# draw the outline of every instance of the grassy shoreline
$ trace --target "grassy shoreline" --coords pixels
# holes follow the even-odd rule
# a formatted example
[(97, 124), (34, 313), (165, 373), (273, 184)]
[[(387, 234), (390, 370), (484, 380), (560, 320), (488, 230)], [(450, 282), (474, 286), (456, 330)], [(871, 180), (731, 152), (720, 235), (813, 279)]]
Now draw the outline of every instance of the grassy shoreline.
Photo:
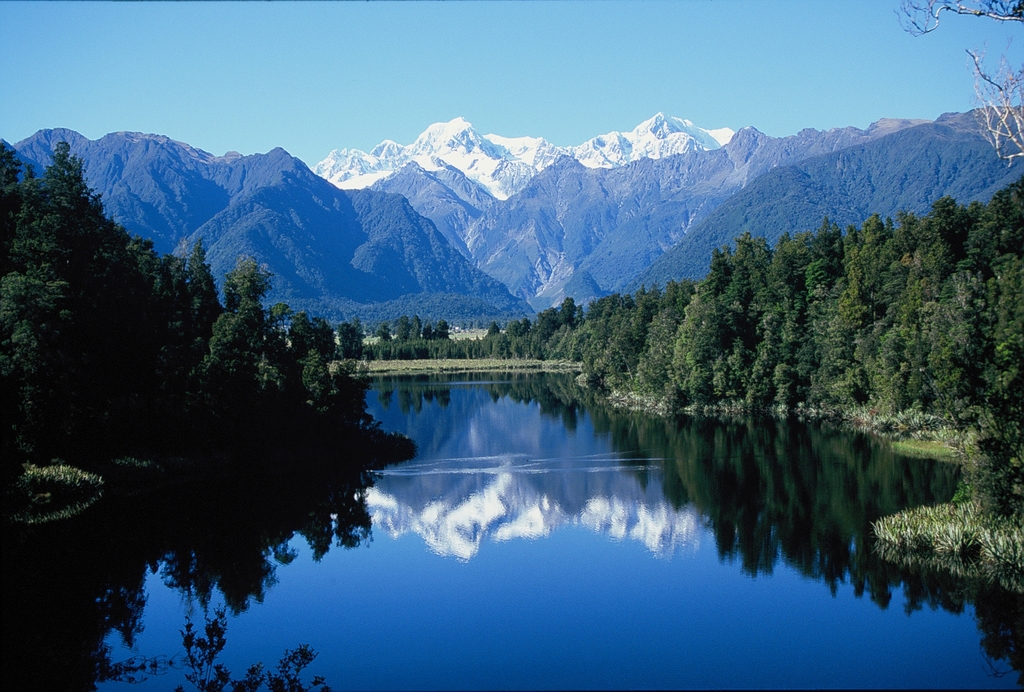
[[(877, 540), (875, 549), (886, 561), (896, 564), (944, 570), (954, 575), (996, 583), (1013, 592), (1024, 594), (1024, 517), (997, 517), (983, 512), (970, 496), (969, 486), (962, 485), (963, 498), (959, 490), (953, 501), (935, 506), (910, 508), (882, 518), (871, 526)], [(882, 414), (868, 407), (859, 407), (847, 410), (798, 407), (752, 407), (744, 402), (730, 401), (676, 408), (663, 398), (613, 391), (604, 396), (614, 406), (665, 417), (683, 415), (726, 418), (752, 414), (761, 414), (779, 418), (793, 416), (802, 421), (827, 422), (869, 433), (886, 440), (901, 455), (964, 465), (970, 464), (973, 433), (955, 427), (939, 417), (915, 411)]]
[(703, 404), (692, 404), (681, 408), (675, 407), (666, 398), (613, 390), (603, 397), (614, 406), (665, 417), (677, 415), (719, 417), (732, 417), (756, 414), (780, 418), (794, 417), (802, 421), (827, 422), (874, 434), (889, 439), (897, 450), (909, 456), (954, 461), (963, 455), (964, 432), (955, 428), (940, 417), (915, 411), (906, 411), (893, 414), (882, 414), (865, 406), (848, 409), (814, 408), (799, 404), (792, 408), (784, 406), (754, 406), (742, 401), (726, 400)]
[(1008, 590), (1024, 595), (1024, 517), (995, 517), (982, 513), (971, 500), (932, 506), (915, 507), (880, 519), (871, 526), (878, 540), (875, 548), (886, 561), (907, 566), (921, 566), (944, 570), (956, 575), (998, 583)]
[(421, 359), (417, 360), (392, 360), (370, 361), (368, 365), (369, 375), (384, 374), (417, 374), (475, 372), (505, 372), (510, 371), (533, 372), (580, 372), (581, 364), (569, 361), (550, 361), (527, 359)]

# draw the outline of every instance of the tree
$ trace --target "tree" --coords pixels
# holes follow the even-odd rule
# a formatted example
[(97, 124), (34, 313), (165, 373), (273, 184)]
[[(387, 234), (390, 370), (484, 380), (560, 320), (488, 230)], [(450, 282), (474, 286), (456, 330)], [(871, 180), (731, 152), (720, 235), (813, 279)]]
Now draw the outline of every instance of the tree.
[(577, 322), (582, 316), (582, 308), (577, 308), (574, 300), (570, 295), (564, 299), (559, 311), (562, 323), (571, 329), (575, 327)]
[(26, 175), (20, 184), (16, 181), (17, 167), (10, 156), (3, 156), (2, 173), (5, 236), (0, 264), (5, 272), (0, 290), (0, 375), (5, 393), (4, 449), (15, 438), (20, 451), (55, 455), (76, 438), (81, 445), (123, 441), (140, 428), (132, 425), (152, 400), (141, 402), (137, 393), (157, 388), (156, 363), (167, 324), (153, 318), (163, 311), (155, 288), (163, 269), (150, 244), (133, 237), (105, 216), (99, 198), (86, 184), (82, 161), (71, 154), (66, 142), (54, 146), (53, 162), (40, 179)]
[[(1024, 65), (1019, 69), (1012, 68), (1004, 55), (995, 70), (983, 66), (984, 54), (977, 49), (968, 49), (974, 68), (977, 96), (981, 106), (980, 115), (992, 143), (1000, 157), (1010, 161), (1024, 156)], [(927, 34), (937, 29), (944, 13), (980, 17), (1002, 22), (1024, 22), (1024, 0), (903, 0), (900, 13), (905, 30), (914, 35)]]
[(1009, 161), (1024, 156), (1024, 81), (1024, 67), (1016, 71), (1011, 68), (1005, 57), (1002, 58), (996, 72), (988, 72), (981, 66), (982, 58), (978, 51), (968, 51), (974, 64), (976, 79), (976, 91), (978, 99), (983, 105), (981, 114), (993, 145), (1001, 157)]
[(0, 267), (0, 276), (5, 276), (10, 270), (9, 262), (11, 245), (15, 235), (17, 214), (21, 206), (21, 196), (18, 191), (19, 179), (22, 173), (22, 167), (13, 150), (0, 143), (0, 258), (3, 258)]
[(278, 349), (273, 342), (276, 338), (273, 327), (273, 318), (263, 309), (262, 300), (270, 288), (271, 275), (251, 258), (240, 257), (234, 269), (226, 275), (224, 285), (225, 309), (214, 324), (208, 353), (200, 369), (204, 404), (225, 425), (230, 435), (235, 435), (257, 419), (257, 410), (265, 397), (283, 389), (284, 375), (279, 366)]
[(934, 31), (938, 26), (943, 12), (961, 15), (983, 17), (999, 21), (1024, 21), (1024, 0), (971, 0), (967, 1), (935, 0), (903, 0), (901, 7), (905, 29), (912, 34), (920, 35)]
[(407, 315), (401, 315), (397, 322), (395, 333), (395, 339), (399, 341), (408, 341), (411, 337), (412, 323)]
[(210, 267), (206, 261), (205, 249), (200, 238), (193, 248), (186, 263), (186, 277), (190, 302), (191, 319), (197, 330), (199, 336), (206, 340), (210, 337), (213, 325), (222, 310), (218, 298), (216, 286)]
[(320, 317), (308, 318), (306, 311), (301, 311), (292, 317), (289, 333), (292, 349), (297, 359), (304, 359), (311, 350), (325, 363), (333, 360), (336, 350), (335, 333), (324, 319)]
[(357, 328), (355, 323), (342, 322), (338, 327), (337, 331), (338, 339), (338, 357), (348, 360), (361, 358), (363, 354), (363, 336), (361, 329)]

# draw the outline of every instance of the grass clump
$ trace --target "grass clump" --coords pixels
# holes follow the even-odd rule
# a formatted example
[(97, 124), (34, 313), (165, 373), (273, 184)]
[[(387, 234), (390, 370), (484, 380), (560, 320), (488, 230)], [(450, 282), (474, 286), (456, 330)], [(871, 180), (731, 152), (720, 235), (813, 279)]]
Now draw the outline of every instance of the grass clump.
[[(934, 506), (913, 508), (881, 519), (872, 525), (878, 541), (876, 548), (886, 561), (911, 565), (915, 564), (944, 569), (956, 575), (985, 578), (1024, 595), (1024, 520), (1019, 516), (1000, 517), (984, 512), (971, 500)], [(971, 493), (967, 490), (957, 495), (964, 498)]]
[(11, 519), (16, 522), (28, 524), (38, 524), (70, 518), (80, 513), (102, 497), (104, 481), (100, 476), (55, 460), (52, 464), (45, 466), (25, 464), (23, 473), (14, 484), (10, 495)]
[(901, 437), (927, 437), (929, 433), (935, 433), (950, 426), (949, 422), (941, 417), (914, 409), (905, 410), (887, 414), (868, 407), (852, 407), (846, 415), (849, 422), (855, 426), (863, 428), (879, 434)]
[(932, 439), (897, 439), (892, 442), (892, 448), (901, 455), (919, 458), (954, 461), (957, 457), (956, 451), (943, 441)]

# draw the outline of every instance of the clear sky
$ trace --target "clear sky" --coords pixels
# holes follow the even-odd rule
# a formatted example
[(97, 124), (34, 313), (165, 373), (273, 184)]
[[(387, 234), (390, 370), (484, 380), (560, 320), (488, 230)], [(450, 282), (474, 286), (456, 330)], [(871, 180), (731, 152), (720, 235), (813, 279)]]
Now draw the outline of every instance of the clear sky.
[(558, 145), (571, 145), (612, 130), (628, 130), (660, 110), (707, 128), (752, 126), (778, 137), (806, 128), (863, 127), (882, 117), (928, 118), (974, 107), (973, 81), (965, 48), (987, 48), (990, 58), (1009, 51), (1017, 66), (1024, 62), (1024, 33), (1021, 28), (969, 17), (948, 17), (937, 32), (918, 38), (903, 32), (896, 15), (899, 0), (699, 0), (608, 2), (58, 3), (0, 2), (0, 137), (15, 143), (42, 128), (69, 127), (92, 139), (117, 130), (161, 133), (219, 155), (231, 150), (247, 154), (282, 147), (312, 165), (337, 147), (369, 149), (385, 138), (408, 144), (431, 123), (463, 116), (484, 133), (542, 136)]

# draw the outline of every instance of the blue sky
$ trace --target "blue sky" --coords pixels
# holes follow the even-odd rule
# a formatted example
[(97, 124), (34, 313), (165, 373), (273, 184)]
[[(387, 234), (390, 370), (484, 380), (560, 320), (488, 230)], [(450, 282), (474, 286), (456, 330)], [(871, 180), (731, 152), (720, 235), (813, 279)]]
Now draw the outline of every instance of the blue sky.
[(1024, 49), (1020, 28), (967, 17), (948, 17), (937, 32), (918, 38), (903, 32), (895, 14), (899, 0), (773, 0), (700, 0), (608, 2), (66, 3), (0, 2), (0, 137), (14, 143), (45, 127), (69, 127), (93, 139), (120, 129), (163, 134), (217, 154), (231, 150), (254, 154), (280, 145), (311, 165), (337, 147), (369, 149), (385, 138), (408, 144), (429, 124), (463, 115), (483, 133), (542, 136), (556, 144), (571, 145), (612, 130), (628, 130), (660, 110), (707, 128), (752, 126), (777, 137), (805, 128), (864, 127), (881, 117), (934, 118), (946, 111), (965, 111), (974, 105), (973, 79), (964, 49), (979, 46), (997, 57), (1016, 36), (1010, 55), (1019, 66)]

